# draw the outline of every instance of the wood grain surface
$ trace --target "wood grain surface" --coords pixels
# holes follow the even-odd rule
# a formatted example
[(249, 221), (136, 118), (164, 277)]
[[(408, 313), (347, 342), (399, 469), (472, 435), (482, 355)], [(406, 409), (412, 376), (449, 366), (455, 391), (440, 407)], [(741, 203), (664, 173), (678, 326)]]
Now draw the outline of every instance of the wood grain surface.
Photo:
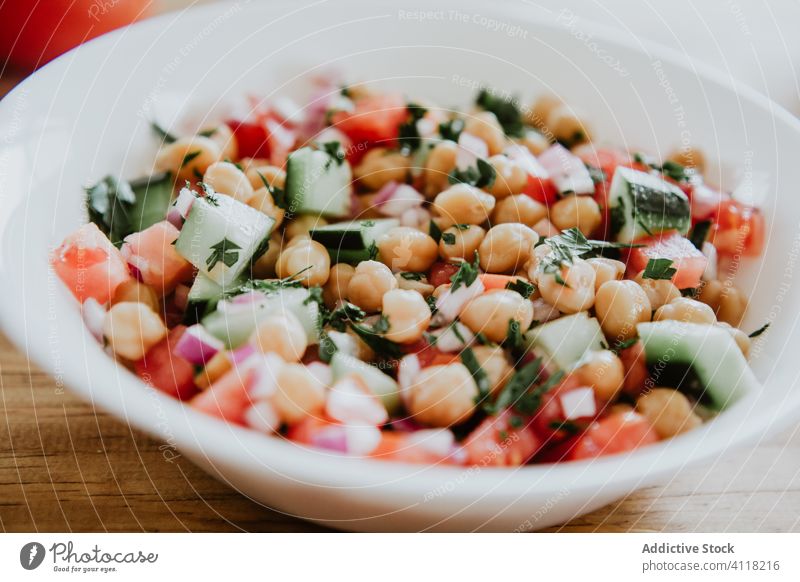
[[(290, 517), (252, 501), (209, 476), (183, 458), (166, 461), (159, 444), (57, 387), (51, 378), (31, 364), (0, 335), (0, 528), (5, 531), (261, 531), (272, 532), (323, 531), (321, 527)], [(552, 530), (573, 532), (596, 531), (800, 531), (800, 435), (797, 430), (751, 448), (739, 450), (711, 465), (683, 472), (665, 487), (642, 490), (617, 503)]]

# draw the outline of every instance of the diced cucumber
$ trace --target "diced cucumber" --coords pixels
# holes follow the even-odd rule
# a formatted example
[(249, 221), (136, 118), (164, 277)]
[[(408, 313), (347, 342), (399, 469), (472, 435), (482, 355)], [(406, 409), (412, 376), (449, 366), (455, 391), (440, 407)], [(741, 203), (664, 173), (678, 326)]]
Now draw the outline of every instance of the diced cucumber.
[(354, 374), (361, 378), (365, 384), (375, 395), (379, 397), (389, 413), (394, 413), (400, 405), (399, 388), (395, 380), (382, 372), (377, 368), (353, 356), (337, 351), (333, 356), (330, 363), (334, 382), (349, 374)]
[(664, 180), (657, 176), (619, 165), (615, 171), (610, 188), (609, 206), (612, 220), (612, 230), (615, 234), (617, 241), (629, 243), (641, 237), (654, 235), (671, 230), (675, 230), (684, 235), (688, 233), (691, 223), (691, 215), (688, 197), (679, 187)]
[(524, 335), (528, 349), (534, 348), (547, 360), (545, 364), (552, 364), (562, 370), (569, 370), (589, 351), (602, 350), (604, 337), (599, 324), (595, 318), (590, 318), (585, 311), (562, 317), (538, 326), (528, 332)]
[(716, 410), (722, 410), (739, 399), (747, 392), (758, 389), (760, 385), (735, 341), (727, 331), (716, 325), (667, 320), (637, 324), (637, 331), (644, 345), (645, 354), (651, 377), (656, 385), (672, 386), (688, 393)]
[(130, 181), (130, 185), (136, 197), (136, 201), (132, 208), (133, 225), (137, 232), (145, 229), (152, 225), (165, 219), (174, 192), (174, 176), (166, 172)]
[(296, 315), (305, 330), (309, 344), (316, 344), (319, 340), (319, 304), (310, 298), (310, 292), (304, 288), (284, 288), (266, 295), (264, 299), (242, 305), (232, 306), (226, 305), (226, 309), (218, 309), (202, 319), (202, 323), (208, 332), (223, 341), (228, 348), (235, 348), (245, 343), (256, 328), (259, 322), (269, 315), (286, 310)]
[(215, 194), (210, 196), (198, 197), (193, 204), (175, 245), (177, 251), (211, 280), (224, 287), (234, 282), (265, 249), (275, 220), (227, 195)]
[(326, 247), (333, 261), (355, 263), (373, 258), (377, 251), (376, 242), (386, 232), (399, 225), (399, 220), (391, 218), (385, 219), (367, 219), (322, 226), (309, 231), (311, 238)]
[(324, 151), (305, 147), (293, 152), (288, 156), (285, 189), (290, 211), (304, 214), (340, 218), (349, 216), (351, 211), (351, 189), (352, 175), (349, 163), (345, 160), (340, 160)]
[(223, 295), (223, 287), (202, 273), (198, 273), (190, 289), (188, 296), (188, 301), (195, 303), (218, 299)]

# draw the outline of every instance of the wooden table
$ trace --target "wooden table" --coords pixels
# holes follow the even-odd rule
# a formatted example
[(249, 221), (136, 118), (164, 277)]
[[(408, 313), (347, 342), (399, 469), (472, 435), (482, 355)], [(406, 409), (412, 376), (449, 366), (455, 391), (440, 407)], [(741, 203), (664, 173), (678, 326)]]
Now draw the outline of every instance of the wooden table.
[[(5, 531), (322, 531), (320, 527), (284, 515), (252, 501), (200, 471), (183, 457), (167, 463), (156, 442), (56, 387), (54, 380), (34, 367), (0, 335), (0, 528)], [(558, 531), (800, 531), (800, 431), (794, 431), (751, 448), (737, 451), (713, 465), (684, 472), (665, 487), (642, 490), (617, 503), (560, 527)]]

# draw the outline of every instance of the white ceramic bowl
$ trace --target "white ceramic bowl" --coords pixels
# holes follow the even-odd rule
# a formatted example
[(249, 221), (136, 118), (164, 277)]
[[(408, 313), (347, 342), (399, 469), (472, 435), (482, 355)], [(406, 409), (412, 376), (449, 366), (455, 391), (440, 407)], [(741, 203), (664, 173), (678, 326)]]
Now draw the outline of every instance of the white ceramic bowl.
[[(380, 3), (318, 2), (314, 5), (242, 2), (212, 6), (147, 21), (88, 43), (40, 70), (0, 103), (0, 310), (4, 331), (36, 362), (88, 401), (143, 430), (174, 445), (197, 464), (253, 498), (305, 519), (349, 530), (511, 530), (547, 527), (607, 504), (636, 489), (662, 482), (685, 466), (715, 457), (728, 447), (757, 438), (795, 418), (800, 400), (796, 382), (800, 335), (795, 331), (799, 297), (794, 281), (799, 247), (800, 123), (770, 101), (672, 53), (649, 46), (633, 46), (570, 19), (568, 14), (539, 14), (532, 5), (498, 6), (440, 1), (434, 12), (426, 2), (406, 2), (403, 9)], [(469, 469), (402, 465), (351, 459), (307, 450), (211, 419), (149, 389), (106, 356), (82, 324), (76, 304), (47, 267), (48, 251), (84, 220), (82, 186), (110, 172), (132, 177), (146, 170), (157, 146), (147, 126), (150, 118), (189, 104), (182, 112), (219, 110), (219, 102), (249, 90), (266, 95), (299, 93), (322, 64), (339, 66), (353, 80), (375, 80), (445, 104), (469, 102), (480, 82), (529, 97), (549, 89), (585, 111), (603, 141), (662, 153), (686, 140), (701, 147), (712, 161), (711, 173), (730, 181), (734, 165), (771, 176), (771, 186), (763, 203), (770, 230), (765, 258), (743, 263), (738, 283), (755, 294), (744, 329), (773, 324), (756, 348), (752, 366), (765, 386), (708, 424), (684, 436), (629, 454), (592, 461), (511, 469)]]

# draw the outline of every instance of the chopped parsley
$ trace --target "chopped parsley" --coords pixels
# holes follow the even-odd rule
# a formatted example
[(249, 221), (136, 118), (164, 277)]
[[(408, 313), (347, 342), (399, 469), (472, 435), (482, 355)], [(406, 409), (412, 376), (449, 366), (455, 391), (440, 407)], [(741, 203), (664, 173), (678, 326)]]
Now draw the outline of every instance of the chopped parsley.
[(517, 320), (509, 318), (506, 338), (503, 343), (503, 346), (508, 348), (511, 352), (513, 356), (518, 360), (525, 351), (525, 344), (520, 324)]
[(446, 232), (442, 234), (441, 240), (447, 245), (455, 245), (456, 243), (456, 237), (454, 233), (450, 233)]
[(672, 267), (673, 261), (667, 258), (653, 258), (649, 259), (642, 275), (642, 279), (663, 280), (671, 280), (677, 272), (676, 268)]
[(772, 324), (768, 323), (767, 323), (758, 329), (748, 335), (749, 338), (756, 338), (763, 334), (770, 326)]
[(425, 273), (415, 272), (403, 272), (399, 274), (403, 279), (407, 280), (420, 281), (425, 277)]
[(436, 298), (432, 295), (430, 295), (425, 298), (430, 310), (432, 315), (436, 313), (438, 309), (436, 305)]
[(469, 371), (476, 383), (478, 388), (478, 395), (475, 402), (480, 402), (489, 396), (490, 392), (491, 386), (488, 376), (481, 366), (476, 357), (471, 349), (467, 347), (461, 351), (460, 356), (462, 363)]
[(455, 142), (458, 142), (459, 137), (463, 130), (464, 130), (465, 124), (462, 119), (456, 118), (457, 119), (452, 119), (446, 122), (440, 123), (439, 128), (439, 132), (443, 140), (447, 140)]
[(203, 152), (200, 150), (196, 150), (187, 153), (184, 157), (181, 163), (181, 168), (185, 167), (188, 164), (193, 160), (199, 156)]
[(217, 263), (221, 261), (226, 266), (230, 268), (238, 261), (239, 257), (240, 246), (224, 237), (222, 240), (210, 247), (212, 252), (206, 260), (206, 264), (208, 271), (212, 270)]
[(320, 335), (319, 350), (318, 350), (320, 359), (325, 363), (330, 363), (333, 356), (338, 350), (337, 346), (325, 331), (321, 330)]
[(328, 325), (335, 330), (340, 332), (344, 332), (348, 323), (358, 323), (364, 320), (366, 313), (354, 304), (347, 302), (343, 302), (340, 306), (326, 314), (325, 315), (323, 323)]
[(326, 143), (321, 144), (321, 149), (336, 161), (337, 165), (342, 165), (345, 160), (345, 154), (341, 147), (340, 142), (336, 141), (324, 142)]
[(280, 208), (285, 210), (288, 209), (288, 204), (286, 198), (285, 191), (277, 186), (272, 186), (262, 173), (257, 172), (262, 183), (272, 197), (275, 205)]
[(479, 256), (476, 250), (473, 263), (469, 263), (468, 261), (463, 261), (455, 274), (451, 276), (451, 284), (450, 291), (452, 292), (458, 289), (462, 284), (466, 287), (469, 287), (477, 278), (479, 274)]
[(407, 103), (408, 116), (405, 122), (399, 126), (398, 141), (402, 153), (408, 154), (416, 150), (422, 144), (422, 139), (418, 131), (417, 122), (425, 116), (427, 109), (415, 103)]
[(536, 412), (540, 405), (542, 396), (560, 382), (564, 375), (563, 371), (557, 371), (544, 381), (540, 383), (542, 373), (541, 364), (541, 358), (537, 358), (515, 372), (498, 396), (496, 402), (483, 406), (489, 414), (496, 414), (505, 409), (512, 407), (519, 412), (526, 415), (530, 415)]
[(163, 142), (168, 144), (173, 143), (178, 139), (177, 137), (167, 131), (155, 121), (151, 121), (150, 126), (151, 128), (156, 135), (161, 138)]
[(702, 251), (702, 247), (707, 238), (712, 225), (711, 220), (704, 220), (695, 224), (689, 236), (689, 239), (696, 248)]
[(647, 166), (653, 170), (660, 172), (665, 176), (677, 182), (689, 182), (694, 176), (696, 172), (693, 168), (686, 167), (672, 160), (668, 160), (659, 165), (652, 157), (642, 153), (635, 153), (632, 159), (636, 162)]
[(435, 221), (431, 220), (429, 224), (429, 234), (437, 243), (441, 240), (442, 236), (442, 232), (438, 225), (437, 225)]
[(352, 322), (350, 326), (360, 339), (378, 355), (388, 358), (398, 359), (402, 357), (404, 353), (400, 345), (382, 336), (377, 328), (380, 326), (380, 319), (374, 328)]
[(454, 169), (450, 174), (448, 179), (451, 184), (455, 184), (462, 183), (474, 186), (478, 188), (491, 188), (496, 179), (496, 173), (494, 167), (484, 159), (478, 158), (476, 166), (470, 166), (464, 170)]
[(617, 341), (610, 349), (613, 352), (618, 355), (622, 351), (634, 345), (638, 342), (638, 338), (635, 337)]
[(492, 112), (496, 116), (506, 135), (514, 137), (521, 137), (524, 132), (523, 119), (522, 114), (511, 96), (504, 96), (496, 95), (492, 92), (486, 89), (482, 89), (479, 93), (476, 99), (476, 105), (484, 110)]
[(522, 297), (526, 299), (530, 297), (537, 288), (531, 283), (518, 277), (515, 281), (509, 281), (504, 288), (519, 293)]

